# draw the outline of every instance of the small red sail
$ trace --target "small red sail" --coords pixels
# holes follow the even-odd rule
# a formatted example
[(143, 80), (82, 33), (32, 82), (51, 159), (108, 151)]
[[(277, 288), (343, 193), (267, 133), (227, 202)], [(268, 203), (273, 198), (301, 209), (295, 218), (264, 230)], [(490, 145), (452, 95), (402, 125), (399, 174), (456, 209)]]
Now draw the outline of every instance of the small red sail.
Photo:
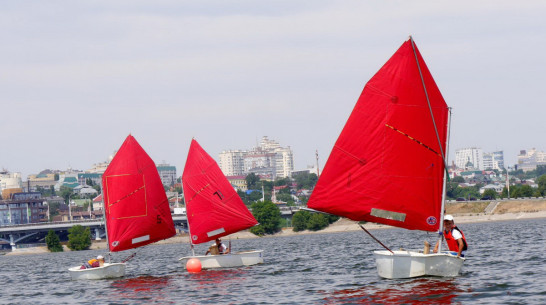
[(203, 149), (196, 140), (192, 140), (182, 178), (183, 189), (192, 243), (199, 244), (252, 227), (258, 223), (245, 205), (214, 160)]
[[(367, 83), (336, 143), (308, 203), (310, 208), (360, 221), (380, 223), (403, 228), (430, 231), (438, 231), (443, 187), (444, 164), (441, 153), (446, 151), (446, 144), (448, 117), (448, 108), (433, 78), (416, 46), (413, 52), (412, 41), (408, 39), (374, 76)], [(434, 119), (434, 125), (419, 70), (420, 66)], [(439, 135), (439, 142), (435, 130), (435, 125)]]
[(108, 239), (110, 251), (115, 252), (139, 247), (174, 236), (176, 232), (172, 218), (168, 201), (155, 164), (152, 160), (138, 143), (133, 136), (129, 135), (126, 139), (103, 175), (102, 179)]

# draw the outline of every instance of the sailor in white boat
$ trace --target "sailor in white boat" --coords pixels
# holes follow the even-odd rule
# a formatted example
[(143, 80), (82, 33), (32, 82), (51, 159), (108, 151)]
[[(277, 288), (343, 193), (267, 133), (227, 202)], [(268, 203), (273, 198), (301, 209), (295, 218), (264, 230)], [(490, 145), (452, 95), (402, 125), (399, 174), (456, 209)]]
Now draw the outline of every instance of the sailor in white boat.
[[(457, 257), (464, 257), (464, 253), (467, 249), (467, 244), (466, 239), (463, 232), (454, 224), (454, 219), (452, 215), (444, 215), (444, 230), (443, 235), (446, 240), (448, 247), (450, 251), (457, 252)], [(434, 250), (435, 254), (438, 251), (439, 241), (438, 241), (435, 246)]]
[(205, 255), (211, 254), (212, 255), (218, 255), (227, 254), (230, 252), (230, 248), (229, 248), (224, 244), (221, 242), (220, 238), (218, 238), (214, 241), (216, 242), (210, 246)]
[(91, 268), (102, 267), (104, 264), (105, 260), (103, 256), (102, 255), (98, 255), (96, 259), (92, 259), (87, 262), (86, 262), (79, 268), (82, 269), (86, 269)]

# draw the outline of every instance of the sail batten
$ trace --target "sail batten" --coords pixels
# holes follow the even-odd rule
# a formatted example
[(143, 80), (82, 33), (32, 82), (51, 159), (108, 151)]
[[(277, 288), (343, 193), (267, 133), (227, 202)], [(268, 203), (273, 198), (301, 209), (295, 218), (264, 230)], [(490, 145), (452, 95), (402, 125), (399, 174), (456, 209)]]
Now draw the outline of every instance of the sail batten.
[(257, 224), (257, 222), (220, 169), (218, 165), (193, 138), (182, 177), (182, 182), (186, 203), (187, 214), (192, 244), (197, 244), (205, 242), (249, 228)]
[(126, 139), (103, 175), (103, 183), (104, 205), (109, 245), (110, 251), (115, 252), (136, 248), (171, 237), (176, 233), (165, 191), (154, 162), (130, 134)]
[(437, 231), (439, 227), (445, 165), (442, 155), (445, 151), (447, 128), (448, 108), (417, 47), (408, 40), (397, 51), (366, 84), (331, 153), (308, 203), (310, 208), (360, 221), (370, 221), (410, 229)]

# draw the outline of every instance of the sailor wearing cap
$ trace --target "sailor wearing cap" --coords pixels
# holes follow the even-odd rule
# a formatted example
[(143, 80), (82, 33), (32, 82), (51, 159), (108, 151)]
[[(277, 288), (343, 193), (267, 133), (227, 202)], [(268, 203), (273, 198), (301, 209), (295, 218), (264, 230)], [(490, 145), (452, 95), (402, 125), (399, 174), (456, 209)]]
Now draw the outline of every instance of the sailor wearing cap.
[(102, 255), (98, 255), (96, 259), (92, 259), (84, 263), (80, 268), (81, 269), (94, 268), (103, 266), (105, 261), (104, 257)]
[[(463, 256), (464, 258), (464, 253), (467, 249), (467, 244), (466, 239), (463, 232), (454, 224), (454, 220), (453, 216), (448, 214), (444, 216), (444, 230), (443, 234), (448, 246), (449, 250), (457, 253), (457, 257)], [(440, 240), (438, 241), (434, 249), (434, 252), (437, 252)]]

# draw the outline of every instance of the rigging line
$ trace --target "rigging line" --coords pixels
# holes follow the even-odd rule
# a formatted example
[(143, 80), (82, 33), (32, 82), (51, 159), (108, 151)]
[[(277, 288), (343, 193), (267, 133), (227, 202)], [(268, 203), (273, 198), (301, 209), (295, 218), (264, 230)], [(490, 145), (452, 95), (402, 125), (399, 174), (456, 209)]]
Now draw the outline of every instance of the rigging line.
[(340, 150), (342, 152), (353, 158), (361, 163), (363, 162), (366, 163), (366, 161), (365, 160), (358, 157), (345, 150), (339, 146), (337, 145), (335, 145), (334, 148), (336, 148)]
[(441, 157), (442, 157), (440, 154), (427, 145), (413, 137), (406, 133), (394, 127), (387, 124), (384, 125), (399, 133), (407, 137), (411, 140), (421, 145), (427, 149)]
[(410, 40), (415, 58), (417, 66), (422, 83), (424, 89), (425, 95), (431, 116), (433, 123), (434, 128), (437, 139), (440, 149), (442, 159), (447, 176), (448, 174), (447, 164), (445, 159), (446, 157), (443, 150), (441, 141), (440, 140), (439, 134), (433, 113), (425, 83), (424, 79), (417, 55), (414, 43), (412, 36), (410, 36)]
[(380, 241), (376, 238), (367, 230), (360, 224), (358, 224), (361, 228), (377, 242), (382, 246), (393, 254), (395, 253), (391, 250)]

